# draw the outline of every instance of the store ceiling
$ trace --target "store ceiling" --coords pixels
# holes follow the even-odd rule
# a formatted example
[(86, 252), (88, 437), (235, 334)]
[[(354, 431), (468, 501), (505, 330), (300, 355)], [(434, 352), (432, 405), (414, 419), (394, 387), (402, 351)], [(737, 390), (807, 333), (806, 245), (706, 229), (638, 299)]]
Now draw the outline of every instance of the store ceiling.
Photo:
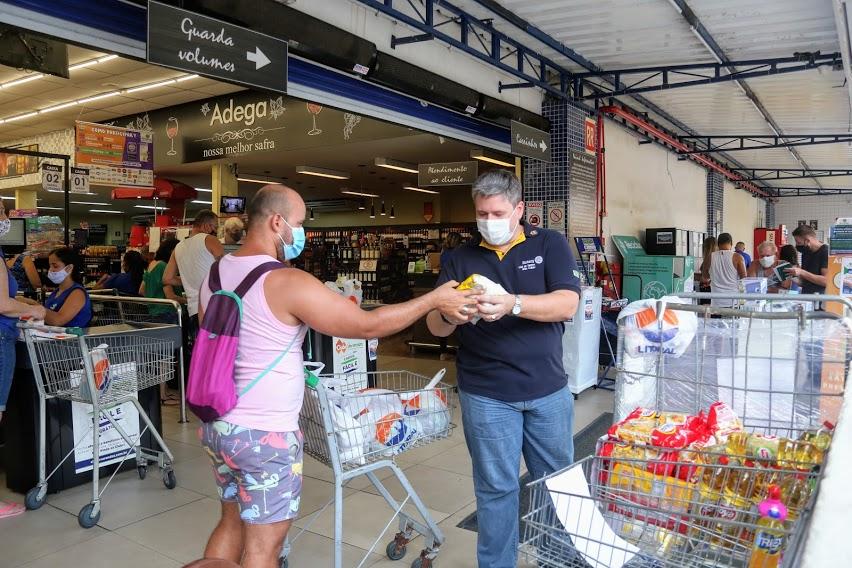
[[(673, 0), (496, 0), (500, 4), (604, 69), (715, 62), (714, 55), (682, 16)], [(730, 60), (787, 57), (795, 53), (820, 51), (824, 54), (840, 51), (832, 0), (686, 0), (688, 4)], [(846, 133), (852, 131), (849, 96), (842, 72), (824, 68), (745, 81), (780, 127), (781, 134), (813, 133)], [(699, 134), (774, 134), (765, 120), (737, 84), (731, 82), (643, 94), (645, 98)], [(852, 144), (833, 144), (796, 148), (805, 163), (812, 168), (847, 168), (852, 161)], [(802, 168), (789, 150), (736, 151), (729, 155), (749, 168)], [(582, 71), (576, 63), (498, 17), (493, 25), (510, 36), (526, 39), (525, 43), (572, 71)], [(456, 4), (478, 17), (494, 18), (479, 0), (456, 0)], [(822, 178), (818, 181), (824, 188), (852, 186), (852, 178)], [(795, 186), (817, 187), (814, 179), (794, 182)], [(675, 126), (652, 112), (653, 118), (679, 132)], [(641, 107), (641, 103), (626, 96), (629, 105)]]
[[(414, 163), (468, 160), (471, 145), (398, 126), (399, 136), (351, 144), (329, 140), (327, 145), (293, 150), (277, 155), (249, 155), (236, 160), (240, 175), (286, 182), (311, 199), (340, 197), (343, 188), (378, 194), (390, 201), (407, 191), (402, 186), (416, 184), (416, 175), (374, 166), (374, 158), (383, 157)], [(71, 71), (69, 80), (48, 75), (19, 85), (0, 88), (0, 121), (67, 102), (183, 77), (187, 74), (122, 58), (116, 58)], [(124, 93), (19, 120), (0, 122), (0, 147), (21, 139), (52, 131), (73, 128), (75, 120), (99, 122), (239, 91), (239, 87), (203, 78), (195, 78), (134, 93)], [(72, 214), (86, 214), (91, 208), (111, 210), (128, 215), (146, 214), (136, 205), (153, 205), (151, 200), (112, 200), (110, 187), (92, 187), (92, 195), (72, 196)], [(159, 175), (179, 180), (199, 188), (211, 188), (211, 161), (156, 168)], [(295, 173), (296, 165), (309, 165), (350, 172), (350, 180), (333, 180)], [(69, 65), (102, 59), (106, 54), (69, 45)], [(31, 76), (29, 72), (0, 66), (0, 85)], [(43, 207), (63, 207), (63, 194), (40, 193), (39, 205)], [(262, 185), (240, 181), (239, 194), (250, 196)], [(210, 206), (205, 203), (188, 203), (188, 211)], [(210, 193), (201, 192), (198, 201), (210, 201)], [(3, 190), (2, 197), (13, 196), (13, 190)]]

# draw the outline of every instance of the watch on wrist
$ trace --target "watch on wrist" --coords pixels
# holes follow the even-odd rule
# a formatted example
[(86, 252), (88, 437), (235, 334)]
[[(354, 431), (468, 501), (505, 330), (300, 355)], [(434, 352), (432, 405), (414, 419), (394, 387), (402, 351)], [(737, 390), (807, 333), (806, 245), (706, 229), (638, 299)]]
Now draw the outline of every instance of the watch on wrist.
[(519, 295), (515, 295), (515, 300), (514, 305), (511, 311), (512, 315), (517, 316), (519, 316), (521, 312), (522, 307), (521, 302), (521, 296)]

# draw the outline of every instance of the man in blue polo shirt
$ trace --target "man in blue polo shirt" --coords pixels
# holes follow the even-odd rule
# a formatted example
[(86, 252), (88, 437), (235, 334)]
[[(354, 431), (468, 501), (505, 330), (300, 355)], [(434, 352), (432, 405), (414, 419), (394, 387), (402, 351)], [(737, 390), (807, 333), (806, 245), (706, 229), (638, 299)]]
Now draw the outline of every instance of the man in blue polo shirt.
[[(536, 479), (570, 465), (573, 458), (573, 397), (568, 389), (562, 362), (563, 322), (575, 315), (579, 299), (580, 285), (575, 263), (566, 238), (553, 231), (531, 227), (521, 222), (524, 212), (521, 185), (517, 177), (504, 169), (485, 173), (475, 181), (472, 192), (480, 237), (459, 248), (442, 269), (437, 285), (454, 279), (460, 281), (475, 273), (501, 284), (508, 294), (481, 297), (476, 305), (468, 308), (464, 319), (434, 311), (426, 317), (430, 331), (441, 338), (457, 330), (460, 347), (457, 359), (458, 379), (464, 431), (473, 466), (474, 487), (477, 500), (478, 536), (477, 556), (480, 568), (514, 568), (517, 562), (519, 491), (518, 473), (522, 454), (532, 478)], [(475, 326), (468, 321), (476, 314), (482, 318)]]

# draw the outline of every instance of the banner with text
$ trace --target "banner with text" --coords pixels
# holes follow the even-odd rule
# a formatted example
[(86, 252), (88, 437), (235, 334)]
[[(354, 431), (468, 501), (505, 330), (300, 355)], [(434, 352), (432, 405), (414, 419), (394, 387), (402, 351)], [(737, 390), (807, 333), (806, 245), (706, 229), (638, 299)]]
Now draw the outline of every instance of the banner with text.
[(153, 137), (151, 132), (77, 121), (75, 125), (75, 165), (89, 170), (89, 183), (99, 185), (146, 187), (153, 187), (153, 165), (154, 161), (153, 146)]
[(441, 163), (419, 164), (418, 169), (418, 183), (420, 187), (429, 186), (438, 186), (471, 185), (476, 179), (478, 175), (478, 162), (474, 161), (468, 161), (464, 162), (453, 162)]

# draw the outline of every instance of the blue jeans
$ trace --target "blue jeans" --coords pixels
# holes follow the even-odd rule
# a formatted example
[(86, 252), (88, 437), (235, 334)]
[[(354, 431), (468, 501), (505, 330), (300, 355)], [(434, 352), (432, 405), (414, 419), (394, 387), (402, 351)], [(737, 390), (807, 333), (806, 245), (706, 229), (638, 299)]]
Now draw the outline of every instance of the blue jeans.
[(522, 453), (532, 479), (537, 479), (566, 467), (573, 462), (573, 397), (567, 387), (547, 396), (526, 402), (505, 402), (463, 392), (459, 393), (465, 438), (472, 461), (474, 487), (477, 503), (478, 539), (477, 550), (479, 568), (516, 568), (517, 562), (520, 485), (518, 475)]
[(0, 412), (5, 411), (10, 391), (14, 373), (16, 356), (15, 351), (17, 334), (13, 331), (6, 329), (0, 329)]

